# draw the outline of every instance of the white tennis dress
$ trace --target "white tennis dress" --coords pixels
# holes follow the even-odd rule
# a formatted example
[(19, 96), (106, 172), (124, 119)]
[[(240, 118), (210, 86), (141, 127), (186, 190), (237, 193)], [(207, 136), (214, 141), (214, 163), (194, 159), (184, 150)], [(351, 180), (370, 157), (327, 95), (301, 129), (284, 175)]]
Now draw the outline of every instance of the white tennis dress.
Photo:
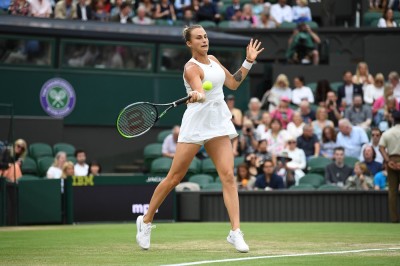
[[(234, 138), (238, 135), (231, 120), (232, 119), (232, 115), (224, 99), (223, 86), (225, 79), (225, 72), (218, 63), (210, 59), (211, 64), (207, 65), (199, 62), (193, 58), (188, 61), (194, 63), (201, 67), (204, 72), (204, 78), (202, 82), (207, 81), (211, 81), (213, 85), (212, 89), (205, 92), (206, 100), (202, 103), (197, 102), (188, 104), (182, 120), (178, 141), (184, 143), (193, 143), (203, 145), (206, 141), (219, 136), (229, 136), (230, 139)], [(187, 93), (193, 90), (191, 88), (183, 76), (184, 83)]]

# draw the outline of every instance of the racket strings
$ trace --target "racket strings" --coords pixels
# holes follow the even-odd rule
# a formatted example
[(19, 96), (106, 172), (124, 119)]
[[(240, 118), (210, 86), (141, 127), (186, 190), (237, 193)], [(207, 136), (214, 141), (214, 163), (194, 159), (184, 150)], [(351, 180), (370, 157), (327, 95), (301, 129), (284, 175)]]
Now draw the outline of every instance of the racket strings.
[(143, 103), (139, 103), (141, 104), (136, 104), (129, 107), (122, 112), (119, 118), (118, 122), (118, 126), (121, 133), (126, 136), (134, 136), (139, 135), (145, 132), (150, 128), (151, 128), (156, 121), (158, 113), (156, 107), (149, 104)]

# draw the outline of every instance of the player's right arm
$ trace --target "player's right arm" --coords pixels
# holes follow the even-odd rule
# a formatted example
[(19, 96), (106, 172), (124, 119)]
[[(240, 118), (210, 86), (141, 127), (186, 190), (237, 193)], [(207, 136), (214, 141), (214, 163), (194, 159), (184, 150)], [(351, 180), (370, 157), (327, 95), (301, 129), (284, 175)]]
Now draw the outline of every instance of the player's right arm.
[(189, 84), (192, 89), (192, 91), (188, 94), (192, 96), (192, 97), (187, 101), (191, 103), (198, 102), (203, 102), (205, 99), (205, 94), (202, 85), (202, 80), (204, 76), (204, 73), (202, 69), (194, 63), (190, 62), (189, 62), (185, 65), (184, 72), (184, 77), (185, 79)]

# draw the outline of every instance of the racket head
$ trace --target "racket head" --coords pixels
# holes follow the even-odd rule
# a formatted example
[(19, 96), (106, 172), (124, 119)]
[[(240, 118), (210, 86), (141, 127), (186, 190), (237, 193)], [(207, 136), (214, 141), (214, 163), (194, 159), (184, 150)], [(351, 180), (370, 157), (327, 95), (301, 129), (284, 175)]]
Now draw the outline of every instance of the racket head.
[(144, 102), (139, 102), (126, 106), (119, 114), (117, 120), (117, 127), (118, 131), (123, 137), (127, 138), (131, 138), (139, 136), (147, 132), (155, 123), (158, 119), (158, 111), (156, 107), (150, 103)]

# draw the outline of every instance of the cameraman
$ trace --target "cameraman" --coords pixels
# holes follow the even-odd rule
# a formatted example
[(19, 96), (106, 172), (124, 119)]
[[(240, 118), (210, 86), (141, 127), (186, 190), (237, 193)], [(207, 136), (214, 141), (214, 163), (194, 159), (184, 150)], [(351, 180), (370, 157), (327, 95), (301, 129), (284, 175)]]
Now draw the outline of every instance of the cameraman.
[(289, 48), (286, 55), (288, 62), (298, 64), (310, 64), (311, 62), (315, 65), (319, 65), (319, 53), (317, 47), (321, 42), (319, 37), (310, 27), (310, 26), (304, 23), (299, 23), (297, 27), (293, 32), (291, 36), (288, 41)]
[(254, 128), (253, 123), (249, 120), (245, 120), (244, 124), (243, 125), (242, 132), (239, 138), (240, 150), (242, 154), (247, 155), (255, 152), (258, 146), (258, 136)]
[(332, 121), (333, 122), (335, 127), (337, 128), (338, 126), (338, 122), (342, 117), (342, 115), (338, 108), (337, 103), (337, 97), (335, 93), (336, 92), (330, 91), (327, 94), (327, 98), (325, 103), (328, 116), (328, 120)]

